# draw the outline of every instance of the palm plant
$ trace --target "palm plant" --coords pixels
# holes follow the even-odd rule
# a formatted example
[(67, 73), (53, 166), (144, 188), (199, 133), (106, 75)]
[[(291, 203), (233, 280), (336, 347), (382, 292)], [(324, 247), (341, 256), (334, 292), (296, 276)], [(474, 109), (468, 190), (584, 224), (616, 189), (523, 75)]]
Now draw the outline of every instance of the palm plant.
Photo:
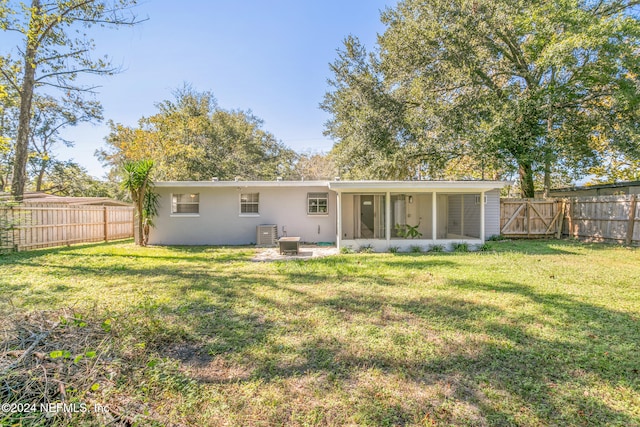
[(152, 217), (157, 214), (157, 194), (152, 192), (153, 183), (150, 179), (151, 171), (154, 164), (152, 160), (140, 160), (125, 163), (123, 168), (125, 173), (125, 178), (122, 184), (123, 189), (129, 191), (135, 207), (137, 232), (135, 238), (135, 243), (141, 246), (145, 246), (148, 240), (149, 228), (152, 224)]

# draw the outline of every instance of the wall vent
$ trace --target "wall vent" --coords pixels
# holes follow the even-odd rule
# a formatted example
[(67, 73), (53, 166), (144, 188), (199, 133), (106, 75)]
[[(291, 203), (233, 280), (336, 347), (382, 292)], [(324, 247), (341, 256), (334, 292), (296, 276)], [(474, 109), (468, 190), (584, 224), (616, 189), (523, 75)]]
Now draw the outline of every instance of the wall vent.
[(256, 226), (257, 232), (256, 242), (257, 246), (275, 246), (277, 242), (277, 225), (269, 224), (267, 225), (260, 225)]

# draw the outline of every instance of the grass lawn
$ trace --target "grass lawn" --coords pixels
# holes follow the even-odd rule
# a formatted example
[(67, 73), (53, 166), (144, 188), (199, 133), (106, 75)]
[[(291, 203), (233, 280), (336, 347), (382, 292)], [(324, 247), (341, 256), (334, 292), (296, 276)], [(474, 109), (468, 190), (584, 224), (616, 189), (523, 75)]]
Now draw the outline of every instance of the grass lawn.
[[(14, 369), (0, 374), (2, 401), (22, 402), (40, 394), (50, 401), (87, 402), (109, 406), (109, 415), (91, 413), (51, 416), (47, 422), (54, 424), (91, 425), (110, 421), (148, 425), (503, 425), (533, 426), (548, 425), (640, 425), (640, 249), (562, 241), (509, 242), (492, 242), (489, 252), (429, 254), (348, 254), (314, 260), (264, 263), (252, 262), (253, 248), (183, 247), (136, 247), (129, 242), (44, 250), (0, 256), (3, 338), (0, 371), (41, 335), (42, 340)], [(0, 413), (0, 425), (37, 420), (34, 415)], [(21, 392), (19, 381), (30, 383)]]

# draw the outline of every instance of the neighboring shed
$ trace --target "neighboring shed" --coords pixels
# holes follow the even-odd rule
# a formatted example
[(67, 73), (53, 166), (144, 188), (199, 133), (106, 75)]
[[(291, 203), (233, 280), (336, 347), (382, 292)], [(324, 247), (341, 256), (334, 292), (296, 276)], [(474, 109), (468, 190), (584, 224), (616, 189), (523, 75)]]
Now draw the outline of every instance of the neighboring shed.
[(549, 190), (549, 197), (577, 197), (600, 196), (623, 195), (640, 194), (640, 181), (628, 181), (616, 183), (591, 185), (568, 187), (553, 189)]

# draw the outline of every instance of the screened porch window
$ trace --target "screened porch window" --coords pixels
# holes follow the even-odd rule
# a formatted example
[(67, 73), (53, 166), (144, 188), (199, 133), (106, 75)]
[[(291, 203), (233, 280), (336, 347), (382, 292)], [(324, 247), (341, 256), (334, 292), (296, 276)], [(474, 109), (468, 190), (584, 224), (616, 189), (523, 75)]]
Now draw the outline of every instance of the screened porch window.
[(171, 214), (195, 214), (199, 213), (199, 193), (187, 193), (183, 194), (173, 194), (172, 197)]
[(410, 193), (408, 194), (391, 194), (391, 238), (396, 239), (432, 239), (432, 195), (421, 193)]
[(386, 196), (383, 194), (342, 194), (342, 228), (343, 238), (348, 239), (385, 239), (385, 204)]

